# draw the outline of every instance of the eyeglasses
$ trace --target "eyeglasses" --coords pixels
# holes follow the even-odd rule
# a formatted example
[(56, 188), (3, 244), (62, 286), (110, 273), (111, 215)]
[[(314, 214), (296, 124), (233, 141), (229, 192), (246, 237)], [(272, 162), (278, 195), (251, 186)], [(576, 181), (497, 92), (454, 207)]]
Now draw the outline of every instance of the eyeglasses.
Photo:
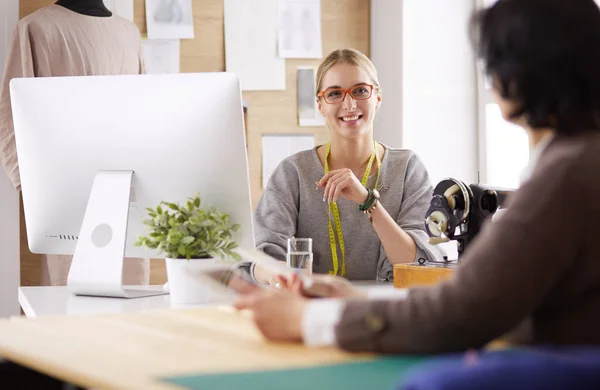
[(344, 100), (347, 93), (350, 93), (353, 99), (358, 100), (365, 100), (371, 97), (374, 86), (369, 84), (362, 84), (348, 89), (336, 88), (332, 88), (324, 90), (317, 94), (318, 97), (323, 97), (326, 103), (330, 104), (334, 104), (342, 102)]

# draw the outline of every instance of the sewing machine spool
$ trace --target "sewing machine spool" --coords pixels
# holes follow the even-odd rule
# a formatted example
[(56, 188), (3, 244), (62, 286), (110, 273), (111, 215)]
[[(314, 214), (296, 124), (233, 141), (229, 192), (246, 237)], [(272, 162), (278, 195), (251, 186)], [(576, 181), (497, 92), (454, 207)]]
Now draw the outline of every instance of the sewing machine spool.
[(430, 243), (433, 244), (450, 241), (459, 225), (467, 220), (471, 205), (472, 193), (469, 187), (460, 181), (453, 179), (445, 179), (438, 184), (435, 188), (433, 197), (427, 214), (426, 223), (426, 230), (430, 237)]

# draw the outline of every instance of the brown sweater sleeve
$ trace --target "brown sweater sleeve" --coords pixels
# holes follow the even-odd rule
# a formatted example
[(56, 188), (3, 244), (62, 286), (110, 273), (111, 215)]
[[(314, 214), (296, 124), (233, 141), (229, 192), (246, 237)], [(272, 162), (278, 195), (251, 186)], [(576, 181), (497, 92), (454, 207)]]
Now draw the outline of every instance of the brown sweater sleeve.
[(453, 278), (434, 287), (412, 289), (406, 301), (351, 301), (346, 306), (336, 330), (336, 337), (340, 347), (353, 351), (372, 351), (388, 353), (430, 353), (461, 350), (480, 347), (510, 330), (536, 309), (557, 285), (574, 262), (580, 240), (577, 229), (564, 228), (571, 226), (579, 227), (583, 223), (581, 213), (575, 213), (585, 193), (581, 186), (581, 181), (576, 179), (566, 165), (554, 166), (540, 171), (514, 195), (506, 212), (493, 223), (487, 224), (465, 253)]
[(0, 163), (16, 188), (20, 190), (20, 183), (19, 170), (16, 151), (15, 139), (9, 88), (10, 81), (14, 78), (35, 76), (30, 41), (26, 28), (22, 26), (17, 26), (12, 39), (4, 72), (0, 89)]

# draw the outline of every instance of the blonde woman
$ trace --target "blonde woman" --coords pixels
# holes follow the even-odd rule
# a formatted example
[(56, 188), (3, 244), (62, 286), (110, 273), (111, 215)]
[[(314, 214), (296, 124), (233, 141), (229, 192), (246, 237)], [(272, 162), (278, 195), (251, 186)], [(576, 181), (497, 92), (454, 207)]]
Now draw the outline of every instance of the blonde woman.
[(382, 92), (374, 65), (365, 55), (355, 49), (343, 49), (329, 53), (317, 70), (317, 104), (331, 134), (331, 142), (294, 155), (283, 161), (273, 173), (256, 209), (254, 222), (257, 247), (275, 258), (285, 260), (287, 239), (294, 236), (313, 239), (313, 272), (339, 275), (351, 280), (393, 280), (393, 264), (412, 262), (420, 258), (441, 260), (441, 252), (430, 246), (424, 228), (424, 217), (431, 198), (432, 190), (427, 171), (419, 158), (413, 151), (388, 147), (373, 140), (373, 122), (382, 101)]

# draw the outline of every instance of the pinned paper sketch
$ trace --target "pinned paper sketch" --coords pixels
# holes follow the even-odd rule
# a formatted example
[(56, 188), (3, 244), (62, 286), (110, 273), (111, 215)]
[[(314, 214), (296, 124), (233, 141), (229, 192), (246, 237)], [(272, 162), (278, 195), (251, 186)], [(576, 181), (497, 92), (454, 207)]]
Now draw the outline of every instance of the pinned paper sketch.
[(145, 74), (164, 74), (179, 73), (180, 69), (180, 40), (144, 40), (142, 43), (142, 53), (144, 62)]
[(133, 22), (134, 18), (134, 4), (133, 0), (103, 0), (104, 3), (107, 9), (109, 9), (112, 13), (130, 21)]
[(271, 90), (285, 90), (285, 60), (277, 57), (277, 0), (224, 0), (224, 19), (226, 70), (237, 74), (240, 80), (242, 90), (248, 91)]
[(313, 148), (315, 145), (315, 139), (313, 135), (262, 135), (262, 187), (266, 188), (269, 179), (275, 169), (284, 159), (296, 153)]
[(308, 127), (324, 126), (325, 122), (324, 118), (319, 111), (316, 98), (316, 70), (311, 67), (298, 67), (297, 72), (297, 86), (298, 118), (299, 126), (310, 126)]
[(146, 16), (148, 35), (148, 39), (190, 39), (194, 38), (194, 31), (192, 7), (192, 0), (146, 0)]
[(280, 58), (322, 58), (321, 28), (321, 23), (320, 0), (278, 0), (278, 53)]

